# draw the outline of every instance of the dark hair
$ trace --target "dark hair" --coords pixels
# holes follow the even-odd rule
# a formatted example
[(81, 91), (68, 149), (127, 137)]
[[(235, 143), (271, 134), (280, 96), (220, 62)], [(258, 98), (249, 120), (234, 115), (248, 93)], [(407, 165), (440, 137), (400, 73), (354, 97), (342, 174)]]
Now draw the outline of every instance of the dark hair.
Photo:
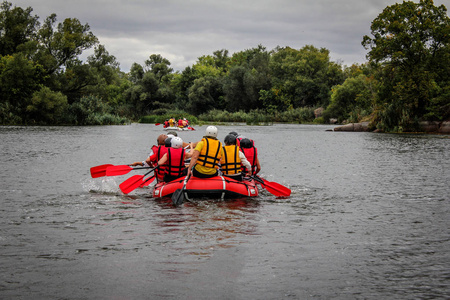
[(240, 141), (240, 147), (243, 148), (249, 148), (253, 147), (253, 143), (250, 139), (246, 138), (245, 138)]
[(236, 136), (232, 135), (233, 134), (228, 134), (224, 139), (225, 144), (228, 145), (235, 145), (236, 143)]
[(169, 137), (165, 139), (165, 146), (167, 147), (171, 147), (171, 139), (173, 138)]

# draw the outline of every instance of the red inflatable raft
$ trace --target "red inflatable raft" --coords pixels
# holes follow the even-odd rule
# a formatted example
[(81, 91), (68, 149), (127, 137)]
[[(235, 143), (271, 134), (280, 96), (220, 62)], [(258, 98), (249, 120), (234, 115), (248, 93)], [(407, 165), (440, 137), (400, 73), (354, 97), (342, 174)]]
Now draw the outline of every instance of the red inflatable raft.
[[(243, 181), (239, 181), (223, 176), (218, 176), (210, 178), (199, 178), (191, 176), (186, 185), (185, 194), (188, 198), (201, 198), (203, 197), (215, 199), (219, 198), (223, 199), (249, 197), (254, 197), (258, 196), (258, 190), (256, 183), (253, 179), (244, 179)], [(163, 182), (157, 183), (153, 191), (153, 197), (157, 198), (170, 197), (178, 189), (182, 189), (185, 177), (181, 177), (178, 179), (167, 183)]]

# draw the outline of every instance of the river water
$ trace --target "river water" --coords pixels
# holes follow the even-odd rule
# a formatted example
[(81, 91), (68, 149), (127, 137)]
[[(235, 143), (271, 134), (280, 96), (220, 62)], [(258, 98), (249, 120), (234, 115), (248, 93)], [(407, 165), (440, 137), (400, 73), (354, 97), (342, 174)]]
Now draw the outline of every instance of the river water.
[[(221, 141), (232, 130), (255, 140), (262, 166), (261, 177), (288, 186), (292, 191), (291, 198), (277, 199), (264, 189), (258, 198), (235, 201), (197, 201), (174, 208), (170, 200), (155, 200), (150, 197), (150, 189), (139, 189), (127, 195), (122, 195), (117, 185), (131, 176), (145, 172), (135, 171), (123, 176), (91, 179), (89, 167), (108, 163), (119, 165), (143, 160), (163, 128), (150, 124), (134, 124), (126, 126), (79, 127), (0, 127), (1, 152), (0, 221), (0, 299), (446, 299), (450, 298), (450, 137), (442, 135), (406, 135), (330, 132), (331, 126), (294, 125), (254, 126), (218, 126)], [(198, 141), (207, 126), (199, 126), (196, 131), (178, 134), (186, 141)]]

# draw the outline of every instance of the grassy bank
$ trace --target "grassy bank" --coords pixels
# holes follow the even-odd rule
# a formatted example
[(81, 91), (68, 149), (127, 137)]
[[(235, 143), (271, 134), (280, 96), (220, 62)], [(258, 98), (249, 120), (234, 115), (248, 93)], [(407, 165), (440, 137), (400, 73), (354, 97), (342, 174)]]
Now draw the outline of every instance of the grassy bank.
[(216, 110), (212, 110), (197, 117), (180, 110), (172, 111), (159, 115), (157, 114), (145, 116), (138, 121), (141, 123), (162, 123), (167, 119), (172, 117), (176, 119), (185, 118), (189, 120), (190, 124), (194, 124), (201, 125), (205, 123), (211, 123), (220, 124), (221, 122), (228, 123), (232, 122), (241, 123), (245, 123), (248, 125), (270, 125), (275, 122), (298, 123), (323, 123), (323, 119), (319, 118), (315, 119), (314, 108), (297, 108), (282, 112), (268, 113), (261, 110), (255, 110), (248, 112), (241, 111), (232, 113), (227, 111)]

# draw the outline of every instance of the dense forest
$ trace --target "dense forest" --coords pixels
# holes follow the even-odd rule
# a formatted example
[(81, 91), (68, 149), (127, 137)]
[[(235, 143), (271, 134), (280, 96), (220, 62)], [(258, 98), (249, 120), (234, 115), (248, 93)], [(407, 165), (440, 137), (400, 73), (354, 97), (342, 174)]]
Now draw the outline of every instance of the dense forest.
[[(293, 49), (288, 46), (267, 50), (262, 44), (233, 54), (224, 49), (199, 57), (195, 63), (181, 71), (174, 71), (169, 60), (158, 54), (151, 54), (143, 64), (135, 62), (127, 73), (121, 71), (118, 62), (92, 32), (88, 24), (81, 24), (77, 18), (68, 18), (59, 23), (55, 14), (50, 15), (41, 23), (31, 7), (20, 8), (5, 0), (0, 6), (0, 125), (85, 125), (124, 124), (135, 121), (160, 122), (169, 116), (188, 117), (192, 121), (237, 122), (258, 123), (263, 122), (328, 123), (332, 120), (342, 123), (368, 121), (372, 129), (401, 132), (417, 130), (420, 121), (441, 121), (450, 119), (450, 20), (445, 6), (436, 7), (432, 0), (421, 0), (417, 3), (409, 1), (386, 7), (371, 24), (371, 36), (363, 36), (361, 46), (368, 50), (367, 63), (344, 66), (330, 60), (329, 50), (308, 45), (300, 49)], [(84, 62), (79, 57), (87, 48), (94, 51)]]

